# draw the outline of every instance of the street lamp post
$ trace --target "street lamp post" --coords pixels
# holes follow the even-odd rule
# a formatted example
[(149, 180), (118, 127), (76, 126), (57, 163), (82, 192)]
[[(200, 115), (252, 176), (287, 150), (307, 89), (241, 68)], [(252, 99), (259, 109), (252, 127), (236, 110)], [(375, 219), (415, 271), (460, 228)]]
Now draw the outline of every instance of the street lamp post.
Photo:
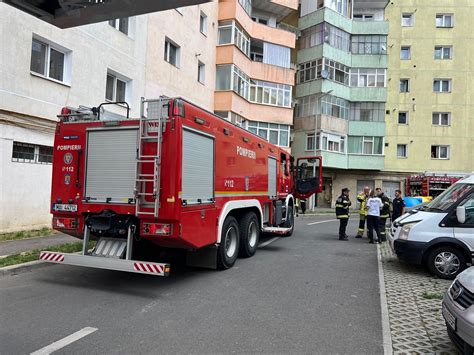
[[(322, 92), (319, 94), (317, 107), (317, 111), (315, 116), (314, 125), (314, 129), (313, 146), (314, 156), (318, 155), (317, 154), (317, 147), (316, 143), (317, 131), (317, 127), (318, 115), (320, 118), (322, 111), (322, 100), (325, 96), (330, 95), (333, 91), (334, 90), (330, 90), (327, 92)], [(317, 194), (314, 194), (314, 201), (312, 204), (312, 210), (314, 211), (316, 206), (317, 198)], [(316, 165), (313, 165), (313, 176), (316, 176)]]

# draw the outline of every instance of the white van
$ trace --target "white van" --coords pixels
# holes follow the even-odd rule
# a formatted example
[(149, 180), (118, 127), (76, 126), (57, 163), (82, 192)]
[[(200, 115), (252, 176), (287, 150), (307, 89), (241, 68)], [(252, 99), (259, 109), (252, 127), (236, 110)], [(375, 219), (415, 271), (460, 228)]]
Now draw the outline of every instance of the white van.
[(410, 263), (426, 265), (432, 273), (442, 278), (451, 279), (465, 269), (467, 264), (471, 264), (474, 256), (474, 173), (454, 184), (430, 203), (414, 209), (398, 218), (393, 224), (389, 236), (390, 245), (399, 258)]

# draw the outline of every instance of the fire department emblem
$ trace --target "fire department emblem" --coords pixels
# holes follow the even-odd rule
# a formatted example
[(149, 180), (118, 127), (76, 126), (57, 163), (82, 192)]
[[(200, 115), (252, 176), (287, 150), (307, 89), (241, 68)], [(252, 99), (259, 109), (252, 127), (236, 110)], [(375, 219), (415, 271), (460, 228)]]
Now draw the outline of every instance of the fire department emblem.
[(71, 175), (69, 174), (65, 174), (64, 177), (64, 183), (65, 185), (69, 185), (71, 181)]
[(64, 156), (64, 163), (67, 164), (71, 164), (73, 160), (73, 155), (70, 153), (66, 153)]

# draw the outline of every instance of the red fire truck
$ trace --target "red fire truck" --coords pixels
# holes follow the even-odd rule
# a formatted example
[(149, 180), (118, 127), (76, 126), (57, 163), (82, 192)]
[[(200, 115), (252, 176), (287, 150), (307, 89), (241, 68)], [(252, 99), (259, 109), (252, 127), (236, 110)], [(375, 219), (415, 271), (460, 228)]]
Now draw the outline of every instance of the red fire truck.
[[(188, 265), (225, 269), (232, 267), (238, 256), (249, 257), (255, 254), (261, 232), (290, 236), (294, 228), (294, 205), (296, 197), (305, 198), (322, 190), (322, 157), (308, 157), (295, 160), (285, 150), (181, 98), (161, 98), (152, 100), (142, 99), (140, 118), (134, 119), (111, 117), (104, 117), (104, 103), (96, 108), (63, 109), (55, 133), (51, 203), (54, 229), (84, 240), (81, 254), (72, 254), (43, 251), (39, 258), (49, 262), (167, 276), (171, 265), (156, 260), (159, 256), (144, 258), (142, 244), (150, 242), (162, 248), (176, 248), (185, 250)], [(87, 250), (90, 239), (97, 240), (93, 250)]]

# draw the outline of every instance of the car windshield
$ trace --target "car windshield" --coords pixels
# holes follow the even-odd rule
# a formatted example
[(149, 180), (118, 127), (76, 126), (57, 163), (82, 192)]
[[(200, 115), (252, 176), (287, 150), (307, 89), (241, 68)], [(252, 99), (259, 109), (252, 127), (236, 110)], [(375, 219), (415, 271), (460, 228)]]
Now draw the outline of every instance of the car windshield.
[(452, 204), (456, 202), (462, 197), (474, 190), (474, 184), (468, 184), (458, 183), (453, 185), (428, 204), (423, 209), (424, 211), (433, 212), (443, 212), (447, 210)]

